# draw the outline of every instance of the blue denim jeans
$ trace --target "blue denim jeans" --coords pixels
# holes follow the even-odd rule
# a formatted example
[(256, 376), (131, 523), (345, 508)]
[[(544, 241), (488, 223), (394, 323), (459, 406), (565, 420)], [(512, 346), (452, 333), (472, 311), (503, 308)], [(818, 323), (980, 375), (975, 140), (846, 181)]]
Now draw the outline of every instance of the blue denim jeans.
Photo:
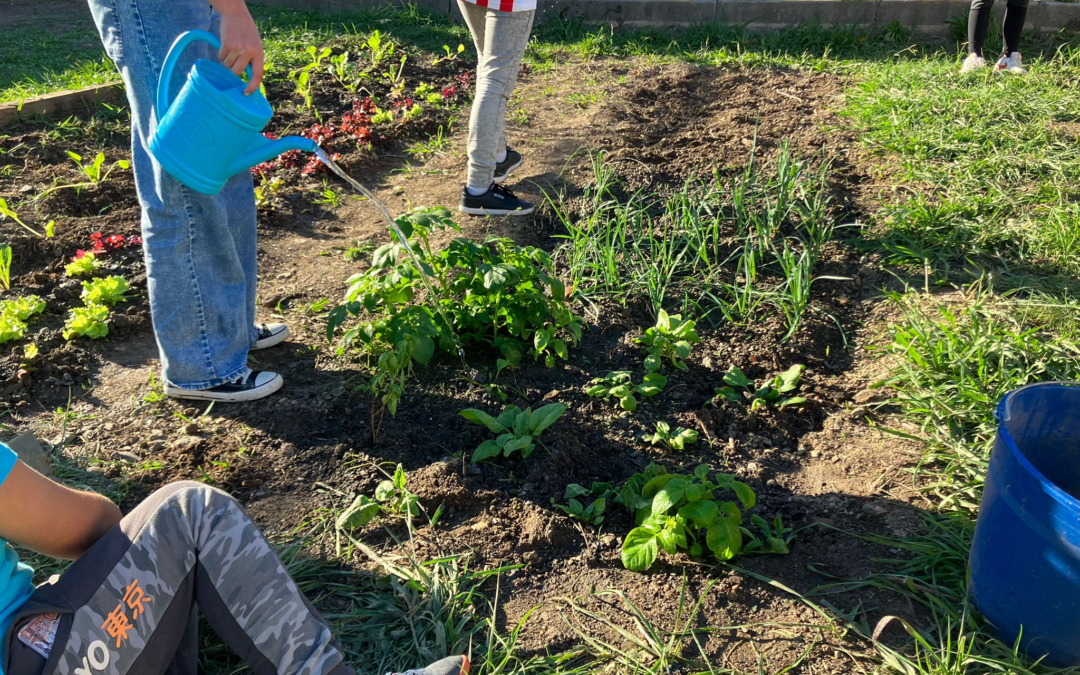
[[(218, 195), (206, 196), (187, 188), (167, 174), (148, 152), (149, 142), (162, 111), (155, 110), (156, 91), (165, 55), (178, 34), (197, 28), (219, 34), (220, 17), (205, 0), (88, 0), (106, 51), (122, 75), (130, 108), (132, 133), (132, 160), (140, 207), (151, 311), (165, 381), (185, 389), (207, 389), (247, 375), (247, 352), (255, 340), (256, 262), (256, 210), (252, 176), (246, 171), (233, 177)], [(217, 59), (216, 49), (198, 41), (186, 48), (171, 82), (170, 100), (177, 94), (196, 58)]]

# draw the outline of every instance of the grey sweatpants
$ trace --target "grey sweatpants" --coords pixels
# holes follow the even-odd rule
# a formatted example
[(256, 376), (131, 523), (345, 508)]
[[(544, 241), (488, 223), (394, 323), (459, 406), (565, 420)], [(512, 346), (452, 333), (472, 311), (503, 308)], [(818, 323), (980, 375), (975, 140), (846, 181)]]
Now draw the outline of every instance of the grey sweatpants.
[[(172, 484), (154, 493), (55, 580), (38, 588), (18, 615), (7, 639), (8, 655), (2, 671), (7, 675), (196, 675), (198, 648), (197, 608), (202, 610), (212, 628), (257, 674), (354, 675), (325, 622), (303, 596), (264, 537), (242, 509), (228, 494), (196, 482)], [(56, 637), (47, 660), (18, 639), (19, 629), (41, 614), (60, 614)]]
[(516, 85), (520, 64), (530, 37), (535, 11), (505, 12), (458, 0), (458, 4), (472, 35), (478, 56), (476, 80), (476, 93), (470, 114), (468, 149), (468, 187), (480, 190), (487, 190), (492, 184), (498, 154), (506, 148), (505, 119), (507, 104)]

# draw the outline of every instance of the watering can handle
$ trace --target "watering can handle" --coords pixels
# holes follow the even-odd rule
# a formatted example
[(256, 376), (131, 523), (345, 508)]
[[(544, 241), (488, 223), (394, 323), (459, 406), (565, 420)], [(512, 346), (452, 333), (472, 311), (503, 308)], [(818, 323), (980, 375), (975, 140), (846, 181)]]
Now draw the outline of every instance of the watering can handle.
[[(159, 122), (164, 118), (169, 106), (168, 95), (171, 78), (177, 62), (185, 47), (195, 40), (205, 41), (217, 49), (221, 50), (221, 43), (219, 38), (210, 32), (202, 30), (192, 30), (183, 33), (177, 37), (168, 52), (164, 62), (159, 80), (157, 92), (157, 104), (156, 115)], [(253, 76), (251, 66), (248, 64), (246, 71), (250, 80)]]

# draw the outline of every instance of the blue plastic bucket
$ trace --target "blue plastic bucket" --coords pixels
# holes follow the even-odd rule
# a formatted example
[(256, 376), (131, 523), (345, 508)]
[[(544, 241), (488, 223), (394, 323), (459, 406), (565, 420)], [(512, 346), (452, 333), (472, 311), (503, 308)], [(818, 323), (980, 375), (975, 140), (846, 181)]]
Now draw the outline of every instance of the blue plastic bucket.
[(970, 593), (975, 604), (1001, 639), (1011, 645), (1021, 636), (1020, 647), (1031, 658), (1045, 657), (1048, 663), (1059, 666), (1080, 666), (1080, 469), (1080, 386), (1061, 383), (1042, 383), (1014, 390), (1002, 398), (997, 410), (998, 428), (987, 475), (970, 558)]

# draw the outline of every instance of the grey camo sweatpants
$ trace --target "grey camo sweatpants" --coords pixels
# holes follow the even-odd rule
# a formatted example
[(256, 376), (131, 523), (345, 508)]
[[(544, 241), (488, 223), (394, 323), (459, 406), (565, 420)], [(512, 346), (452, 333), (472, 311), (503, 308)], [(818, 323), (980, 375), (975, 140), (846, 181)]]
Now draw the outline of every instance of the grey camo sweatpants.
[[(7, 638), (8, 654), (3, 670), (6, 675), (196, 675), (198, 648), (197, 608), (202, 610), (215, 632), (259, 675), (354, 675), (325, 622), (301, 593), (270, 546), (240, 506), (227, 493), (198, 483), (186, 482), (169, 485), (153, 494), (60, 576), (39, 587), (22, 610)], [(19, 629), (40, 614), (60, 614), (56, 638), (47, 660), (18, 639)]]

